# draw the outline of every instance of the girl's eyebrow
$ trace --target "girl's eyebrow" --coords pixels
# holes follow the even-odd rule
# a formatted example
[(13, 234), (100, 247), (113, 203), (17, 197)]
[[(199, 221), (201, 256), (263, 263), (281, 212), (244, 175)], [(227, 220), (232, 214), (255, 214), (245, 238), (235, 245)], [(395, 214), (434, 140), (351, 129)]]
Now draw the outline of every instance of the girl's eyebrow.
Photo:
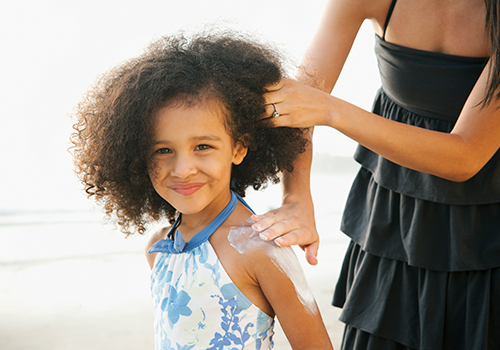
[[(189, 138), (189, 141), (219, 141), (222, 139), (221, 138), (217, 136), (212, 134), (207, 134), (209, 135), (197, 136), (196, 136)], [(159, 140), (155, 142), (154, 141), (154, 145), (161, 144), (168, 144), (171, 142), (167, 140)]]
[(192, 137), (191, 140), (196, 141), (202, 141), (206, 140), (211, 141), (220, 141), (221, 139), (221, 138), (215, 135), (209, 134), (207, 135)]

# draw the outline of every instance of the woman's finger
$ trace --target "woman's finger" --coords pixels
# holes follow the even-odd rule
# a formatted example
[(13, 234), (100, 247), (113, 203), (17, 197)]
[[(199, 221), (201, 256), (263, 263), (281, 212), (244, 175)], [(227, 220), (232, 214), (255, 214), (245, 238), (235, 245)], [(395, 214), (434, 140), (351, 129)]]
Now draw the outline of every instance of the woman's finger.
[[(281, 242), (284, 246), (292, 245), (304, 244), (309, 242), (303, 242), (298, 240), (302, 237), (292, 234), (297, 227), (293, 225), (291, 221), (287, 220), (283, 220), (279, 221), (268, 227), (263, 231), (259, 233), (260, 237), (264, 240), (274, 240), (279, 246)], [(275, 239), (287, 237), (285, 239), (280, 241), (276, 241)]]
[(254, 215), (250, 218), (255, 222), (252, 226), (253, 229), (260, 233), (266, 232), (261, 237), (266, 240), (272, 240), (280, 235), (272, 235), (272, 231), (266, 231), (274, 225), (283, 220), (285, 218), (280, 215), (280, 211), (278, 209), (276, 210), (270, 211), (262, 215)]
[(319, 241), (311, 244), (304, 247), (302, 248), (305, 250), (307, 262), (311, 265), (316, 265), (318, 262), (317, 257), (319, 245)]
[(252, 226), (253, 230), (260, 231), (271, 225), (275, 219), (272, 218), (277, 214), (275, 214), (276, 210), (272, 210), (263, 214), (252, 214), (251, 219), (254, 223)]
[[(284, 246), (299, 245), (306, 246), (314, 242), (308, 237), (305, 237), (304, 232), (299, 228), (292, 230), (288, 230), (286, 234), (282, 235), (276, 235), (274, 239), (273, 239), (276, 244), (280, 246)], [(285, 225), (281, 222), (274, 225), (264, 232), (266, 232), (269, 230), (273, 231), (274, 230), (278, 231), (282, 229)]]
[(283, 86), (284, 82), (284, 78), (276, 83), (269, 85), (265, 87), (265, 90), (269, 92), (280, 90)]
[(278, 209), (273, 213), (267, 213), (262, 216), (253, 216), (255, 223), (252, 228), (258, 232), (262, 239), (267, 240), (275, 240), (281, 238), (276, 243), (283, 243), (283, 245), (308, 245), (318, 240), (318, 236), (316, 232), (303, 227), (302, 223), (298, 217), (285, 212), (281, 214), (284, 211)]
[[(318, 263), (317, 256), (319, 245), (319, 240), (318, 240), (310, 244), (310, 239), (305, 239), (302, 231), (298, 230), (294, 230), (284, 235), (278, 237), (273, 240), (277, 245), (281, 247), (295, 245), (299, 245), (305, 252), (307, 262), (311, 265), (315, 265)], [(273, 228), (277, 228), (275, 227), (280, 225), (277, 223), (268, 230), (272, 232)], [(281, 230), (278, 226), (278, 231)]]
[[(284, 114), (284, 103), (270, 103), (272, 104), (266, 106), (266, 112), (264, 118), (265, 119), (270, 119), (268, 118), (276, 119), (286, 114), (285, 112)], [(272, 121), (276, 123), (276, 120)]]
[[(261, 233), (266, 239), (271, 240), (295, 230), (301, 231), (301, 233), (304, 237), (305, 241), (302, 241), (297, 244), (310, 244), (317, 240), (318, 235), (315, 229), (314, 216), (314, 212), (311, 201), (310, 207), (305, 204), (306, 200), (299, 203), (293, 202), (281, 205), (282, 207), (275, 209), (261, 215), (254, 215), (251, 217), (254, 222), (252, 226), (253, 229)], [(279, 222), (280, 225), (276, 226)]]
[[(304, 239), (304, 235), (302, 231), (298, 230), (289, 232), (285, 235), (279, 237), (274, 240), (275, 243), (280, 246), (285, 246), (298, 245), (305, 251), (306, 259), (310, 265), (316, 265), (318, 261), (317, 258), (317, 254), (319, 246), (319, 239), (311, 243), (310, 244), (310, 239)], [(303, 243), (303, 241), (307, 241), (307, 244)]]
[(319, 243), (319, 236), (315, 227), (313, 211), (303, 206), (303, 202), (299, 206), (288, 203), (279, 208), (261, 215), (254, 215), (250, 218), (254, 221), (252, 228), (259, 233), (261, 238), (268, 241), (273, 240), (277, 245), (282, 246), (298, 245), (305, 251), (307, 260), (309, 264), (313, 265), (317, 264), (317, 254)]

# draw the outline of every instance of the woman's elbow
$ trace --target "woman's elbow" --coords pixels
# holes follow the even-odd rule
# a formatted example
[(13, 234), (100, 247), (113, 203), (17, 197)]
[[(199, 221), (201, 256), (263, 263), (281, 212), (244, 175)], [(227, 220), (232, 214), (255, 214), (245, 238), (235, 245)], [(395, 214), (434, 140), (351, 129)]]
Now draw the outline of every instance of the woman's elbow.
[(471, 174), (467, 173), (468, 174), (463, 173), (465, 174), (457, 174), (452, 176), (446, 177), (444, 178), (446, 179), (455, 182), (464, 182), (472, 178), (475, 174)]
[(472, 178), (484, 167), (485, 163), (473, 162), (465, 163), (461, 162), (461, 163), (455, 165), (452, 169), (452, 171), (447, 173), (443, 178), (455, 182), (464, 182)]

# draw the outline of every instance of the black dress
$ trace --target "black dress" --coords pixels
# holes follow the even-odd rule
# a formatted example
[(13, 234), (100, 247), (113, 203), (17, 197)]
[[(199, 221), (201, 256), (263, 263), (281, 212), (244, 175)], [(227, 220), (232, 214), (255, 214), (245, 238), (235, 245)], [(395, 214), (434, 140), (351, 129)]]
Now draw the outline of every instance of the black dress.
[[(352, 240), (347, 252), (334, 296), (333, 305), (343, 308), (340, 320), (346, 323), (342, 349), (465, 349), (469, 350), (500, 349), (500, 152), (499, 150), (478, 174), (468, 181), (457, 183), (399, 166), (359, 145), (354, 157), (362, 166), (354, 182), (346, 204), (341, 228)], [(374, 101), (373, 112), (388, 119), (424, 128), (444, 132), (451, 131), (468, 96), (486, 64), (487, 59), (456, 56), (412, 49), (385, 42), (384, 37), (376, 37), (375, 49), (383, 85)], [(385, 23), (387, 27), (395, 1), (394, 0)]]

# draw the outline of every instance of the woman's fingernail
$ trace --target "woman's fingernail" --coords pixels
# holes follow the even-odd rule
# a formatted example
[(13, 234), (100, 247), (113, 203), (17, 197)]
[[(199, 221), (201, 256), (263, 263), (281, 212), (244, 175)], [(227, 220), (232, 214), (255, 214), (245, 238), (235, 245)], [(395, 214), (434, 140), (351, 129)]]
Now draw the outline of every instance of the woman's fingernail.
[(282, 247), (281, 243), (280, 240), (281, 242), (280, 238), (278, 238), (274, 240), (274, 242), (277, 246)]
[(266, 241), (270, 239), (262, 233), (259, 234), (259, 235), (262, 240), (266, 240)]
[(256, 231), (261, 231), (262, 227), (262, 226), (258, 224), (254, 224), (253, 226), (252, 224), (252, 228)]

